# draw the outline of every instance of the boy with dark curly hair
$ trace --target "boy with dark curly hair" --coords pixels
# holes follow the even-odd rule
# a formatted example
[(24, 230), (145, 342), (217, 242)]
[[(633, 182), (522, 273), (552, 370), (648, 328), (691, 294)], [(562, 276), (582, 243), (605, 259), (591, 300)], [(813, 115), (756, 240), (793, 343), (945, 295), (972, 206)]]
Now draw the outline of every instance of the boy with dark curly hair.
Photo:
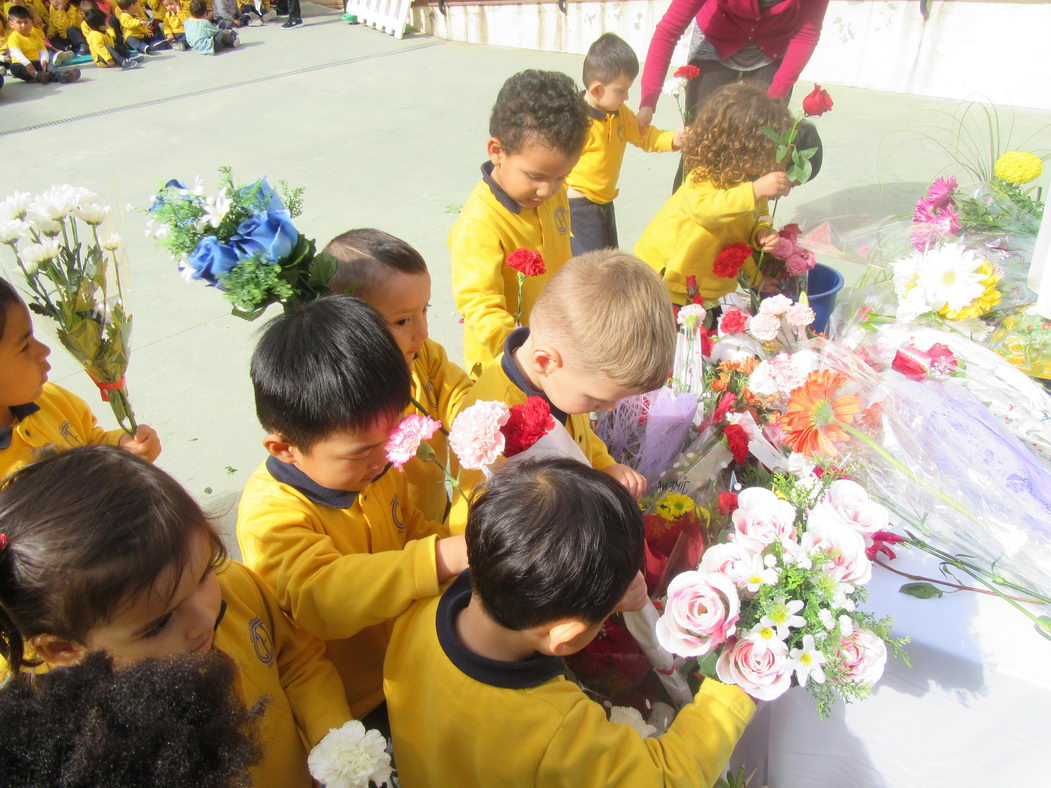
[[(470, 195), (450, 233), (452, 285), (457, 306), (464, 319), (465, 367), (474, 379), (499, 354), (508, 335), (516, 326), (516, 313), (525, 324), (534, 301), (549, 276), (570, 258), (570, 219), (565, 180), (579, 159), (590, 127), (586, 107), (572, 80), (564, 74), (528, 69), (507, 79), (500, 91), (490, 117), (489, 159), (482, 167), (482, 178)], [(507, 257), (518, 248), (538, 252), (543, 258), (547, 273), (526, 279), (519, 304), (516, 272), (504, 264)]]

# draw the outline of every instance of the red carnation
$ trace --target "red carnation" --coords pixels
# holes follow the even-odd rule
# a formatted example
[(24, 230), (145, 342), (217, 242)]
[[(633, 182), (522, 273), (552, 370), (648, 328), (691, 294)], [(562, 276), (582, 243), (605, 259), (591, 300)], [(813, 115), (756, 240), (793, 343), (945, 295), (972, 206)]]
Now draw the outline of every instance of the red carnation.
[(697, 78), (701, 73), (701, 69), (697, 66), (688, 64), (680, 67), (674, 72), (674, 77), (689, 80)]
[(891, 559), (896, 558), (896, 554), (890, 547), (890, 545), (898, 544), (904, 541), (904, 537), (886, 531), (880, 530), (872, 534), (873, 544), (866, 548), (866, 555), (871, 560), (875, 560), (880, 553), (884, 553)]
[(717, 276), (725, 278), (736, 278), (746, 259), (751, 256), (752, 250), (747, 243), (734, 243), (724, 248), (717, 256), (713, 265), (713, 273)]
[(729, 334), (743, 332), (746, 328), (749, 316), (743, 311), (735, 307), (731, 307), (724, 312), (719, 324), (720, 333), (724, 334)]
[(819, 84), (815, 84), (814, 90), (803, 99), (802, 106), (804, 114), (810, 117), (819, 116), (832, 109), (833, 102), (828, 92), (822, 89)]
[(551, 414), (549, 403), (541, 397), (529, 396), (525, 403), (512, 406), (508, 420), (501, 429), (505, 439), (505, 449), (503, 453), (505, 457), (511, 457), (529, 448), (554, 427), (554, 420)]
[(724, 492), (719, 494), (718, 504), (718, 508), (721, 514), (725, 516), (731, 515), (733, 511), (739, 508), (738, 497), (735, 493), (729, 492)]
[(706, 358), (711, 356), (713, 349), (713, 343), (711, 339), (711, 332), (707, 329), (701, 326), (698, 331), (701, 341), (701, 345), (702, 357)]
[(747, 434), (743, 427), (736, 424), (728, 424), (723, 429), (724, 436), (736, 462), (742, 465), (746, 463), (749, 455)]
[(544, 261), (540, 253), (522, 248), (518, 248), (508, 255), (505, 262), (509, 267), (526, 276), (537, 276), (546, 273)]
[(736, 401), (737, 396), (734, 392), (726, 391), (722, 396), (713, 414), (712, 421), (713, 424), (720, 422)]

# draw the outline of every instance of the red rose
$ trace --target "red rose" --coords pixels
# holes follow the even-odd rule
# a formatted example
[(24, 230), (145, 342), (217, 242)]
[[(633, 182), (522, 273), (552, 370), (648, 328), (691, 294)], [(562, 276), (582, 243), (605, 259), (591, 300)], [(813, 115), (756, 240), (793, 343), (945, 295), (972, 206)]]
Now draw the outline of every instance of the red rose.
[(717, 276), (725, 278), (736, 278), (746, 259), (751, 256), (752, 250), (747, 243), (734, 243), (724, 248), (717, 256), (713, 265), (713, 273)]
[(892, 362), (892, 368), (911, 380), (920, 381), (925, 380), (928, 375), (928, 369), (929, 357), (917, 348), (907, 346), (898, 350)]
[(694, 65), (685, 65), (680, 67), (675, 71), (673, 76), (676, 78), (682, 78), (688, 80), (696, 79), (701, 73), (701, 69)]
[(526, 276), (537, 276), (546, 273), (544, 262), (542, 257), (538, 252), (522, 248), (518, 248), (511, 253), (506, 259), (506, 264), (513, 269)]
[(734, 511), (739, 508), (737, 494), (730, 492), (719, 493), (718, 508), (721, 514), (728, 517)]
[(728, 424), (723, 429), (724, 436), (736, 462), (742, 465), (746, 463), (749, 455), (747, 434), (743, 427), (736, 424)]
[(554, 428), (554, 420), (551, 414), (549, 402), (538, 396), (529, 396), (525, 403), (512, 406), (508, 420), (501, 429), (505, 439), (505, 449), (503, 453), (505, 457), (511, 457), (529, 448), (544, 435)]
[(719, 324), (720, 333), (727, 334), (742, 332), (746, 329), (748, 319), (748, 315), (741, 310), (735, 307), (731, 307), (724, 312)]
[(832, 109), (833, 105), (833, 101), (827, 91), (823, 90), (819, 84), (816, 84), (812, 92), (803, 99), (802, 106), (804, 114), (809, 117), (819, 116)]

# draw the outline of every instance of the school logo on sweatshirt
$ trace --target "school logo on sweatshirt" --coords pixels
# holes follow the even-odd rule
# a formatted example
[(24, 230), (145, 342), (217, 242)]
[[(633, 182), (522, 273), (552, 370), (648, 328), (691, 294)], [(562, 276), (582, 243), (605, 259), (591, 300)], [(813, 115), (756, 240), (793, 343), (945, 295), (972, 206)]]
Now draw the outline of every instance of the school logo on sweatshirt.
[(81, 445), (83, 443), (69, 421), (64, 421), (60, 428), (60, 433), (65, 441), (67, 446), (73, 447)]
[(398, 494), (392, 497), (391, 508), (392, 519), (394, 523), (399, 531), (404, 531), (405, 526), (400, 517), (399, 504), (400, 500)]
[(254, 618), (249, 623), (249, 632), (257, 658), (264, 664), (270, 664), (274, 657), (274, 652), (273, 639), (267, 628), (259, 618)]
[(563, 207), (559, 207), (554, 212), (553, 216), (556, 227), (560, 234), (566, 234), (569, 229), (569, 224), (566, 209)]

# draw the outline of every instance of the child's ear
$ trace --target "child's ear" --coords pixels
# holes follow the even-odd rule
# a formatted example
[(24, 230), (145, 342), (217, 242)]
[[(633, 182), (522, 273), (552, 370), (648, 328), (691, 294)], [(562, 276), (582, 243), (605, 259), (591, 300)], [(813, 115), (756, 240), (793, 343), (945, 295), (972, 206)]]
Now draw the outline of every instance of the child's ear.
[(604, 94), (605, 89), (603, 84), (597, 80), (593, 80), (588, 86), (586, 91), (594, 100), (600, 100)]
[(277, 459), (287, 464), (292, 464), (295, 458), (291, 445), (283, 435), (271, 432), (265, 436), (262, 443), (268, 453)]
[(563, 361), (558, 350), (545, 344), (538, 344), (533, 347), (530, 359), (531, 364), (536, 372), (542, 375), (549, 375), (563, 366)]
[(568, 656), (580, 650), (585, 644), (575, 643), (573, 642), (589, 629), (588, 623), (576, 618), (562, 620), (549, 627), (547, 634), (547, 641), (548, 651), (551, 655), (559, 657)]
[(487, 143), (487, 151), (490, 160), (494, 166), (498, 166), (502, 163), (505, 152), (502, 142), (497, 137), (490, 137)]
[(29, 640), (29, 644), (37, 655), (51, 666), (67, 667), (79, 664), (87, 654), (87, 650), (83, 645), (52, 635), (45, 634), (33, 636)]

